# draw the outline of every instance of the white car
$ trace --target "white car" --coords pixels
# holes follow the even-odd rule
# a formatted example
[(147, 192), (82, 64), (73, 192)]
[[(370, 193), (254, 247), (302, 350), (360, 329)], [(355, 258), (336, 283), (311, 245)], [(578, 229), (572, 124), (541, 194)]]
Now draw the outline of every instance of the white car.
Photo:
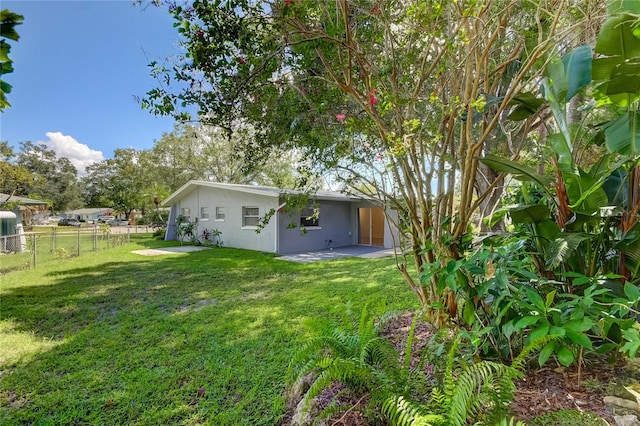
[(61, 217), (59, 216), (50, 216), (48, 219), (48, 223), (57, 223), (64, 218)]
[(97, 223), (108, 223), (110, 224), (113, 220), (117, 219), (113, 216), (101, 216), (97, 218)]

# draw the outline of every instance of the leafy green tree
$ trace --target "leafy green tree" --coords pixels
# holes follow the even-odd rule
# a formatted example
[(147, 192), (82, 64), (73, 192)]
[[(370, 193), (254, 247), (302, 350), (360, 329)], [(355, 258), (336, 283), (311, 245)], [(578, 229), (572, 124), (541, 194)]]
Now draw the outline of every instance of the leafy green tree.
[[(442, 267), (461, 256), (469, 240), (469, 226), (481, 224), (480, 207), (486, 212), (499, 200), (502, 175), (488, 173), (479, 165), (478, 156), (499, 150), (515, 157), (526, 143), (529, 130), (540, 126), (541, 118), (521, 113), (531, 108), (526, 91), (534, 87), (550, 54), (579, 27), (566, 17), (578, 13), (565, 2), (550, 0), (529, 3), (514, 0), (452, 1), (288, 1), (264, 2), (232, 1), (194, 1), (191, 6), (169, 6), (188, 52), (183, 61), (170, 67), (152, 63), (152, 75), (165, 80), (187, 82), (185, 91), (172, 92), (170, 87), (160, 87), (150, 92), (142, 104), (154, 112), (185, 118), (180, 105), (195, 104), (202, 116), (226, 129), (240, 116), (263, 131), (256, 151), (295, 146), (304, 154), (304, 162), (314, 172), (332, 170), (348, 189), (367, 187), (382, 205), (404, 212), (403, 234), (408, 258), (399, 259), (398, 267), (422, 303), (453, 316), (458, 313), (454, 284), (447, 285), (437, 274), (423, 281), (409, 271), (410, 258), (419, 272), (427, 264), (440, 263)], [(504, 126), (507, 117), (523, 119)]]
[[(1, 68), (0, 75), (8, 74), (14, 71), (13, 66), (13, 62), (9, 56), (11, 46), (6, 40), (19, 41), (19, 35), (14, 27), (21, 25), (24, 18), (23, 16), (10, 12), (7, 8), (0, 11), (0, 40), (0, 62)], [(0, 112), (6, 108), (11, 106), (7, 99), (6, 94), (11, 92), (12, 86), (2, 79), (0, 79)]]
[(0, 141), (0, 192), (8, 194), (9, 198), (5, 199), (1, 206), (11, 201), (11, 196), (18, 195), (27, 195), (27, 188), (34, 184), (34, 175), (28, 171), (25, 167), (15, 164), (16, 159), (16, 155), (12, 147), (5, 141)]
[(88, 205), (97, 207), (102, 206), (107, 206), (123, 213), (128, 217), (134, 210), (143, 206), (145, 197), (145, 190), (151, 183), (145, 180), (142, 168), (139, 162), (140, 153), (131, 147), (126, 149), (115, 149), (114, 157), (91, 165), (87, 167), (87, 175), (83, 180), (85, 191), (85, 201)]
[(24, 185), (23, 190), (24, 194), (45, 200), (50, 202), (52, 210), (56, 212), (81, 207), (82, 203), (80, 188), (76, 169), (69, 159), (64, 157), (58, 158), (55, 152), (43, 144), (35, 144), (31, 142), (20, 142), (20, 150), (17, 155), (16, 164), (31, 173), (33, 178), (29, 183)]
[(164, 184), (174, 191), (191, 179), (199, 179), (239, 184), (252, 183), (284, 187), (292, 187), (295, 183), (294, 171), (295, 155), (290, 152), (282, 151), (277, 155), (264, 156), (264, 152), (256, 148), (259, 133), (251, 125), (235, 122), (229, 131), (220, 127), (203, 124), (199, 126), (182, 125), (178, 124), (173, 131), (165, 134), (157, 141), (152, 149), (142, 152), (140, 161), (146, 171), (152, 176), (151, 181)]

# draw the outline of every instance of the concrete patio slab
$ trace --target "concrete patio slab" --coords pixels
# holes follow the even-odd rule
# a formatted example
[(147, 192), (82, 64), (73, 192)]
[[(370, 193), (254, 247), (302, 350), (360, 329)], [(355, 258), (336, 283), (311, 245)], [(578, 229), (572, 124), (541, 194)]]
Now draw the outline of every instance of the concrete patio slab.
[(349, 246), (337, 248), (328, 249), (292, 254), (284, 255), (276, 258), (278, 259), (298, 263), (309, 263), (321, 261), (348, 257), (373, 258), (385, 257), (394, 255), (394, 250), (379, 247), (365, 246)]
[(132, 253), (139, 254), (145, 256), (156, 256), (161, 255), (192, 252), (204, 250), (208, 250), (210, 248), (199, 246), (177, 246), (175, 247), (169, 247), (150, 249), (145, 249), (132, 251)]

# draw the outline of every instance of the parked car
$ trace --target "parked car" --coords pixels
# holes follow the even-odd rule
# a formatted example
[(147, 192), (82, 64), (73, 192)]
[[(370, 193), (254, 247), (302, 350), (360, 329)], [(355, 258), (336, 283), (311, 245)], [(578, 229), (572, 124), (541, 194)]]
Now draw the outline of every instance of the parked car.
[(80, 227), (81, 225), (80, 221), (76, 219), (72, 218), (68, 219), (63, 218), (58, 221), (58, 226), (67, 226)]
[(61, 217), (59, 216), (50, 216), (48, 219), (48, 223), (57, 223), (64, 218)]
[(129, 221), (126, 219), (115, 219), (110, 222), (111, 227), (112, 226), (127, 226), (129, 225)]
[(110, 223), (114, 220), (117, 219), (113, 216), (99, 216), (97, 219), (97, 223)]

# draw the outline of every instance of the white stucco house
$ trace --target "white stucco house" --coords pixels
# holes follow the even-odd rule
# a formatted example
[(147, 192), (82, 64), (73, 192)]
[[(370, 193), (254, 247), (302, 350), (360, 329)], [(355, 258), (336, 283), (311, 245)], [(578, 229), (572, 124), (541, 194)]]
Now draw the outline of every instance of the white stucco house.
[[(355, 245), (369, 245), (393, 249), (395, 230), (386, 219), (383, 211), (374, 201), (337, 192), (319, 191), (311, 197), (313, 204), (299, 212), (296, 208), (286, 213), (287, 196), (296, 195), (296, 191), (263, 186), (243, 185), (194, 180), (188, 182), (167, 198), (161, 205), (171, 208), (165, 240), (174, 240), (176, 236), (176, 217), (183, 216), (193, 222), (197, 219), (197, 236), (207, 229), (221, 231), (220, 239), (226, 247), (240, 248), (280, 254), (284, 254)], [(267, 224), (257, 233), (259, 220), (270, 211), (275, 212)], [(312, 217), (314, 208), (318, 209), (318, 217)], [(301, 225), (307, 231), (301, 233)]]

